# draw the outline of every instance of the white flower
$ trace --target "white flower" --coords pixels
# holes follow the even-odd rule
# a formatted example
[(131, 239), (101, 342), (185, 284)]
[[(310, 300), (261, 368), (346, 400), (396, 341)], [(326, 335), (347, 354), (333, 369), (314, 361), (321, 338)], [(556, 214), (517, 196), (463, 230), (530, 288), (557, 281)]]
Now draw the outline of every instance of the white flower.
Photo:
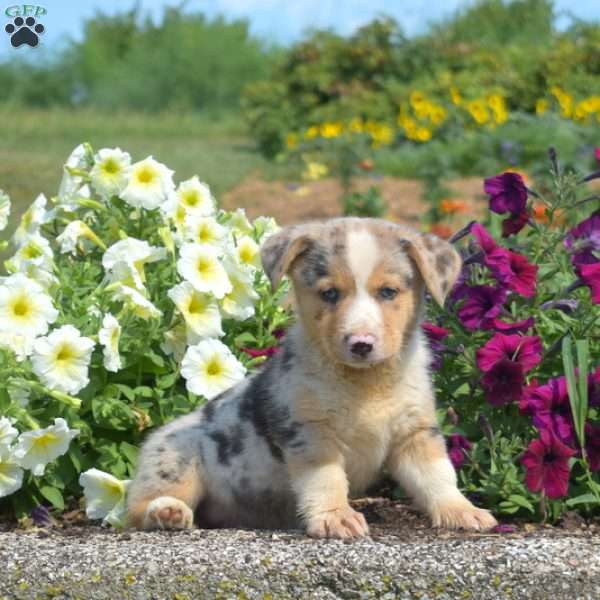
[(126, 188), (128, 177), (128, 170), (131, 165), (131, 158), (129, 154), (120, 150), (120, 148), (111, 149), (103, 148), (94, 156), (94, 165), (90, 172), (91, 182), (98, 194), (107, 200), (114, 195), (119, 195)]
[(104, 317), (101, 328), (98, 334), (99, 343), (104, 346), (103, 353), (103, 358), (104, 367), (109, 371), (116, 372), (122, 367), (121, 358), (119, 352), (119, 341), (121, 333), (121, 327), (118, 321), (112, 314), (108, 313)]
[(58, 285), (58, 279), (48, 270), (32, 263), (27, 263), (19, 272), (24, 275), (39, 285), (47, 292), (54, 286)]
[(174, 172), (161, 163), (157, 162), (151, 156), (135, 164), (128, 169), (128, 183), (121, 195), (122, 199), (133, 207), (151, 210), (160, 207), (167, 199), (169, 194), (174, 188), (172, 177)]
[(256, 218), (253, 222), (253, 226), (255, 230), (257, 235), (257, 239), (262, 243), (269, 237), (281, 229), (277, 224), (274, 218), (261, 216)]
[(242, 321), (251, 317), (255, 311), (255, 304), (259, 297), (253, 286), (253, 275), (247, 271), (228, 261), (227, 266), (228, 275), (233, 289), (221, 299), (221, 311), (228, 317)]
[(259, 247), (250, 236), (243, 236), (237, 240), (237, 244), (235, 248), (235, 256), (241, 265), (259, 268), (261, 264)]
[(184, 235), (187, 240), (193, 242), (221, 247), (228, 233), (227, 229), (219, 224), (213, 217), (204, 217), (193, 214), (185, 218), (184, 231)]
[(197, 336), (206, 337), (215, 337), (224, 335), (221, 325), (221, 318), (217, 302), (212, 296), (198, 292), (189, 282), (182, 282), (168, 291), (168, 295), (180, 311), (184, 317), (187, 327), (193, 331)]
[(126, 511), (126, 494), (130, 480), (120, 480), (108, 473), (92, 468), (80, 474), (79, 483), (83, 487), (86, 506), (86, 514), (89, 519), (102, 519), (107, 523), (117, 527), (124, 526)]
[(71, 174), (70, 169), (76, 169), (81, 171), (85, 171), (89, 168), (91, 161), (91, 155), (89, 147), (85, 144), (79, 144), (72, 152), (68, 158), (63, 168), (63, 175), (59, 186), (58, 197), (60, 205), (67, 210), (74, 211), (79, 207), (78, 201), (78, 197), (89, 198), (91, 194), (88, 186), (84, 184), (84, 180), (82, 176), (77, 174)]
[(89, 227), (82, 221), (78, 220), (74, 220), (67, 225), (61, 234), (57, 236), (57, 240), (60, 244), (62, 253), (75, 253), (77, 243), (79, 238), (82, 237), (91, 241), (103, 249), (105, 249), (105, 245)]
[(48, 330), (48, 324), (54, 322), (58, 316), (58, 311), (53, 307), (51, 298), (41, 286), (24, 275), (19, 273), (6, 278), (0, 285), (0, 333), (13, 334), (27, 338), (31, 338), (45, 334)]
[(201, 395), (208, 399), (216, 396), (244, 378), (246, 371), (244, 367), (224, 344), (218, 340), (208, 339), (200, 342), (196, 345), (189, 347), (182, 361), (181, 374), (186, 380), (186, 386), (189, 391), (197, 395)]
[(62, 418), (54, 418), (54, 424), (46, 428), (33, 430), (21, 433), (13, 450), (13, 455), (18, 465), (26, 469), (30, 469), (35, 476), (40, 476), (44, 474), (46, 465), (67, 452), (71, 440), (79, 434), (79, 429), (69, 429), (67, 422)]
[(0, 348), (6, 348), (14, 353), (18, 362), (22, 362), (33, 352), (33, 343), (35, 338), (14, 333), (0, 331)]
[(51, 218), (51, 213), (45, 210), (47, 200), (44, 194), (39, 194), (32, 204), (23, 215), (21, 219), (20, 224), (14, 234), (13, 239), (16, 245), (20, 246), (24, 244), (29, 236), (38, 232), (40, 226)]
[(127, 286), (134, 287), (140, 292), (144, 293), (145, 274), (144, 267), (145, 263), (158, 261), (166, 257), (167, 253), (166, 249), (152, 246), (145, 241), (129, 237), (110, 246), (103, 255), (102, 261), (103, 267), (109, 272), (109, 279), (112, 283), (119, 282)]
[(115, 299), (122, 301), (133, 311), (135, 315), (143, 319), (158, 318), (162, 316), (162, 312), (151, 303), (142, 293), (131, 287), (124, 285), (120, 285), (115, 292)]
[(234, 212), (230, 213), (229, 225), (234, 231), (237, 236), (248, 235), (252, 232), (252, 226), (246, 217), (245, 210), (241, 208), (237, 208)]
[(52, 270), (53, 264), (53, 253), (49, 241), (37, 232), (23, 238), (16, 253), (9, 259), (8, 264), (10, 268), (21, 272), (25, 270), (28, 265), (33, 265), (41, 269), (48, 271)]
[(88, 368), (95, 343), (90, 338), (82, 337), (79, 331), (71, 325), (65, 325), (53, 331), (48, 336), (35, 339), (33, 353), (31, 358), (33, 370), (40, 380), (51, 389), (70, 394), (76, 394), (89, 383)]
[(15, 402), (21, 407), (25, 407), (29, 404), (30, 398), (30, 390), (9, 384), (8, 389), (8, 393), (10, 397), (11, 401)]
[(166, 332), (163, 342), (160, 344), (160, 348), (168, 355), (173, 355), (177, 362), (181, 361), (185, 353), (187, 345), (186, 338), (186, 327), (184, 323), (177, 325), (172, 329)]
[(18, 435), (18, 430), (12, 426), (13, 420), (9, 419), (6, 417), (0, 417), (0, 454), (4, 450), (8, 450), (11, 445), (13, 441)]
[(0, 231), (6, 228), (11, 209), (11, 204), (9, 196), (2, 190), (0, 188)]
[(215, 211), (216, 202), (208, 186), (204, 183), (199, 181), (198, 177), (196, 176), (180, 183), (175, 193), (175, 196), (179, 205), (184, 207), (188, 214), (194, 214), (200, 216), (207, 216), (212, 215)]
[(220, 263), (217, 251), (210, 246), (189, 243), (182, 246), (180, 252), (180, 257), (177, 263), (177, 269), (179, 274), (188, 281), (200, 292), (211, 293), (217, 298), (221, 298), (231, 291), (232, 287), (225, 270)]
[(21, 488), (24, 473), (22, 468), (17, 464), (11, 452), (6, 448), (0, 447), (0, 497), (5, 497), (13, 493)]

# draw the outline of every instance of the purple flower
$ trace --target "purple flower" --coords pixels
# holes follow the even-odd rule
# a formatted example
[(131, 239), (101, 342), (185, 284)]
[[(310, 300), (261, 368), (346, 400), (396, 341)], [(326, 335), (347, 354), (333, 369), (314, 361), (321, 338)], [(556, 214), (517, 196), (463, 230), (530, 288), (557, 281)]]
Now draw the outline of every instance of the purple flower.
[(534, 318), (530, 318), (523, 320), (512, 323), (505, 322), (501, 320), (497, 319), (493, 319), (493, 328), (498, 331), (506, 334), (525, 333), (534, 326), (535, 322)]
[(282, 350), (282, 346), (270, 346), (270, 347), (259, 349), (245, 348), (241, 348), (242, 351), (247, 354), (253, 358), (262, 357), (268, 357), (272, 356)]
[(39, 505), (32, 509), (31, 513), (31, 517), (34, 523), (39, 527), (49, 527), (53, 525), (52, 518), (49, 511), (47, 507), (43, 505)]
[(515, 533), (516, 531), (516, 527), (508, 524), (498, 524), (498, 525), (494, 527), (491, 531), (493, 533), (506, 534), (511, 533)]
[(600, 471), (600, 427), (587, 423), (585, 424), (585, 448), (587, 457), (587, 461), (592, 472)]
[(596, 160), (600, 165), (600, 148), (598, 147), (597, 146), (594, 150), (594, 155)]
[(593, 264), (600, 260), (593, 252), (600, 252), (600, 211), (597, 211), (589, 217), (570, 230), (564, 242), (565, 246), (573, 253), (572, 260), (573, 264), (577, 267), (583, 264)]
[(515, 234), (522, 230), (529, 220), (529, 215), (525, 212), (517, 214), (512, 214), (502, 222), (502, 237), (508, 237), (513, 234)]
[(600, 304), (600, 261), (593, 264), (580, 264), (579, 269), (580, 275), (584, 283), (590, 287), (592, 298), (592, 302), (595, 304)]
[(484, 191), (491, 196), (490, 201), (490, 210), (496, 213), (501, 214), (509, 212), (514, 215), (522, 213), (525, 208), (527, 200), (527, 190), (521, 175), (513, 172), (506, 172), (495, 177), (485, 179), (484, 184)]
[(508, 286), (508, 288), (520, 294), (525, 297), (531, 297), (535, 295), (536, 287), (536, 282), (538, 267), (530, 263), (526, 257), (500, 247), (498, 247), (490, 254), (486, 256), (485, 263), (490, 269), (498, 281)]
[(464, 464), (472, 447), (472, 444), (463, 436), (459, 434), (452, 434), (447, 437), (448, 454), (455, 469), (461, 468)]
[(525, 374), (541, 362), (543, 348), (539, 337), (535, 336), (506, 335), (498, 332), (481, 348), (477, 352), (477, 363), (479, 367), (484, 373), (489, 371), (499, 362), (506, 359), (520, 364)]
[(465, 291), (467, 299), (459, 310), (458, 315), (461, 321), (466, 328), (472, 330), (476, 330), (480, 328), (490, 328), (493, 319), (499, 315), (508, 293), (505, 289), (482, 285), (480, 286), (467, 287)]
[(550, 431), (565, 444), (572, 444), (574, 439), (573, 434), (574, 430), (571, 409), (568, 395), (568, 391), (565, 377), (552, 378), (545, 384), (540, 386), (535, 382), (525, 388), (520, 405), (521, 413), (532, 415), (534, 426), (540, 430), (545, 429)]
[(491, 253), (495, 250), (500, 247), (491, 235), (486, 228), (478, 223), (474, 223), (471, 228), (471, 233), (477, 241), (479, 245), (486, 255)]
[(589, 405), (595, 407), (600, 406), (600, 366), (594, 371), (596, 372), (590, 374), (588, 378), (588, 401)]
[(482, 386), (484, 390), (487, 401), (494, 406), (500, 406), (514, 402), (518, 402), (521, 398), (524, 382), (524, 374), (522, 365), (509, 359), (503, 359), (495, 363), (490, 370), (485, 373), (482, 379)]
[(527, 471), (526, 476), (526, 485), (533, 492), (543, 491), (547, 497), (554, 499), (563, 497), (568, 493), (569, 475), (569, 458), (575, 455), (575, 451), (565, 445), (548, 430), (541, 430), (539, 439), (531, 441), (521, 460)]
[(449, 331), (430, 322), (424, 322), (421, 326), (427, 337), (433, 354), (433, 358), (431, 366), (433, 370), (439, 370), (442, 365), (442, 359), (441, 355), (446, 348), (442, 341), (449, 335)]

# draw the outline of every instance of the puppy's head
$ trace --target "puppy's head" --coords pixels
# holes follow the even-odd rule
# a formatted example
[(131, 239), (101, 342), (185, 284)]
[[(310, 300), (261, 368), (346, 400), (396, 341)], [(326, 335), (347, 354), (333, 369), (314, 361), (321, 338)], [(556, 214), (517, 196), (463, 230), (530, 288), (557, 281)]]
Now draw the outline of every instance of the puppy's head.
[(412, 334), (420, 317), (424, 287), (441, 305), (457, 278), (462, 264), (459, 255), (450, 244), (430, 234), (421, 234), (409, 228), (374, 219), (341, 218), (322, 223), (311, 223), (285, 228), (266, 242), (261, 251), (263, 265), (274, 289), (285, 274), (289, 274), (293, 282), (300, 317), (305, 331), (334, 361), (358, 368), (377, 364), (399, 353)]

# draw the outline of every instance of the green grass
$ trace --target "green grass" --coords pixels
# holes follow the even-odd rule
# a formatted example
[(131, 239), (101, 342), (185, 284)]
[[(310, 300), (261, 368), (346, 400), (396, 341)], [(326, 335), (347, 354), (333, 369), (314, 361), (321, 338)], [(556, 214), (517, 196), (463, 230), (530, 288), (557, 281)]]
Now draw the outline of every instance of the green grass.
[(258, 153), (247, 136), (239, 114), (215, 116), (172, 112), (156, 114), (130, 113), (101, 113), (97, 111), (56, 109), (48, 110), (15, 109), (5, 106), (0, 108), (0, 120), (3, 124), (0, 139), (0, 187), (10, 195), (13, 205), (9, 228), (1, 234), (6, 238), (15, 226), (16, 219), (41, 191), (50, 197), (57, 193), (64, 162), (73, 148), (83, 141), (89, 142), (95, 150), (105, 147), (118, 147), (129, 152), (135, 162), (151, 155), (175, 171), (175, 180), (180, 181), (196, 174), (210, 186), (217, 198), (233, 187), (251, 172), (259, 171), (265, 178), (277, 177), (278, 167), (267, 161)]

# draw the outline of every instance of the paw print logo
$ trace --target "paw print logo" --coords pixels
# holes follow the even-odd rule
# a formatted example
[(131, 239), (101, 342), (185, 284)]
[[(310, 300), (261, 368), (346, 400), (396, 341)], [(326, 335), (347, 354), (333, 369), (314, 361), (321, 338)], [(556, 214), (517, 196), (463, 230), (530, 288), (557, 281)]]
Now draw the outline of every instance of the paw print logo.
[(30, 16), (25, 19), (19, 16), (13, 19), (12, 23), (8, 23), (5, 27), (6, 33), (11, 36), (10, 39), (11, 45), (16, 48), (26, 44), (32, 47), (38, 46), (39, 40), (39, 35), (45, 31), (44, 26), (40, 23), (36, 23), (35, 18)]

